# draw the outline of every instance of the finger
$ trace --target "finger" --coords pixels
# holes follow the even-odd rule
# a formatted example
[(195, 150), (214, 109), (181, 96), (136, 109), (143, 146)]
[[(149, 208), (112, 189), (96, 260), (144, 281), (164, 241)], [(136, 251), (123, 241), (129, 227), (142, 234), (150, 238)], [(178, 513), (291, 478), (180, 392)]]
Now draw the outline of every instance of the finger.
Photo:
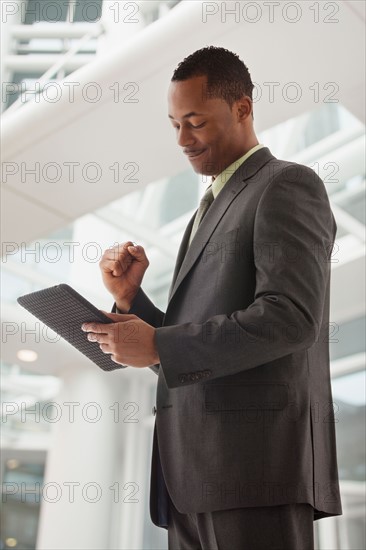
[(117, 253), (115, 256), (112, 256), (107, 258), (103, 258), (101, 262), (100, 263), (101, 267), (106, 270), (111, 270), (115, 268), (116, 266), (120, 266), (124, 269), (126, 269), (130, 264), (133, 260), (131, 255), (129, 253), (129, 259), (126, 255), (126, 257), (121, 256), (117, 257)]
[(119, 260), (114, 259), (102, 260), (100, 264), (100, 268), (107, 273), (113, 273), (114, 276), (119, 276), (123, 274), (128, 268), (131, 264), (133, 260), (131, 256), (128, 258), (122, 258)]
[(112, 351), (109, 345), (104, 343), (103, 344), (99, 344), (101, 345), (99, 346), (102, 352), (106, 354), (112, 354)]
[(123, 322), (135, 320), (139, 320), (139, 319), (136, 315), (132, 314), (119, 314), (107, 312), (103, 310), (100, 310), (102, 313), (115, 322)]
[(134, 242), (130, 240), (122, 243), (117, 243), (116, 245), (112, 246), (105, 250), (105, 253), (109, 252), (107, 251), (119, 250), (121, 251), (129, 246), (134, 244)]
[(128, 258), (131, 262), (132, 260), (131, 254), (130, 254), (128, 249), (116, 249), (112, 250), (109, 250), (104, 253), (102, 257), (102, 261), (115, 261), (128, 260)]
[(108, 259), (114, 260), (118, 260), (122, 258), (127, 258), (129, 255), (128, 247), (133, 246), (136, 244), (131, 241), (126, 242), (118, 245), (114, 247), (108, 249), (104, 251), (103, 258)]
[(110, 358), (112, 361), (118, 364), (125, 365), (126, 367), (126, 362), (121, 360), (119, 357), (117, 360), (117, 356), (112, 354)]
[(87, 334), (87, 339), (92, 342), (97, 342), (103, 344), (109, 344), (110, 340), (110, 336), (105, 334), (99, 334), (92, 332), (91, 332)]
[(106, 324), (98, 323), (83, 323), (81, 327), (81, 329), (85, 332), (90, 332), (94, 333), (107, 334), (110, 332), (109, 328), (109, 324), (105, 323)]
[(128, 248), (128, 252), (132, 255), (134, 259), (140, 262), (148, 262), (145, 251), (143, 247), (139, 245), (134, 245), (136, 246), (129, 246)]
[(127, 248), (119, 246), (112, 249), (107, 249), (103, 254), (100, 263), (101, 266), (106, 266), (110, 262), (120, 262), (127, 265), (133, 261), (133, 256), (129, 252)]

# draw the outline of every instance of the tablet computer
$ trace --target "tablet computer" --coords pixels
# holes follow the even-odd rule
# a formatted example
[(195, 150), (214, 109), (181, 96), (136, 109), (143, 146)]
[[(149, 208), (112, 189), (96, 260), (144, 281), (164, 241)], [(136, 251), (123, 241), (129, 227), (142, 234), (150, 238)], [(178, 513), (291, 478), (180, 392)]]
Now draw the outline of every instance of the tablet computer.
[(38, 291), (22, 296), (17, 299), (18, 303), (49, 327), (102, 369), (108, 371), (127, 367), (113, 362), (110, 355), (103, 353), (97, 342), (92, 342), (87, 339), (87, 333), (81, 330), (81, 325), (85, 322), (112, 323), (114, 322), (105, 315), (70, 286), (66, 284), (61, 284)]

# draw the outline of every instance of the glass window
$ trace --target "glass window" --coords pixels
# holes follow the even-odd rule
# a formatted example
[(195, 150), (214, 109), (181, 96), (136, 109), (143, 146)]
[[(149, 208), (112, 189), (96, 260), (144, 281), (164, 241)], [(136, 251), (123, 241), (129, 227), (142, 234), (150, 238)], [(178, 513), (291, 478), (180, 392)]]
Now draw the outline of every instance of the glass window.
[(36, 542), (41, 500), (40, 493), (42, 486), (44, 474), (44, 461), (41, 463), (31, 463), (21, 459), (10, 457), (5, 460), (4, 469), (3, 496), (3, 503), (1, 509), (2, 537), (1, 548), (20, 548), (24, 550), (33, 550), (36, 546)]
[(38, 21), (57, 22), (66, 21), (68, 10), (68, 2), (64, 0), (28, 0), (27, 8), (25, 14), (25, 24), (32, 24)]
[(355, 318), (334, 327), (330, 326), (329, 342), (330, 340), (330, 356), (331, 360), (337, 359), (365, 351), (365, 336), (366, 332), (365, 321), (365, 316), (361, 317)]
[(187, 212), (196, 208), (197, 206), (197, 193), (198, 189), (197, 176), (191, 171), (185, 171), (169, 179), (164, 194), (161, 199), (159, 206), (159, 211), (160, 225), (164, 225), (174, 220)]
[(366, 481), (366, 476), (365, 463), (366, 459), (365, 452), (365, 432), (366, 428), (365, 423), (366, 400), (365, 396), (366, 380), (366, 375), (365, 371), (361, 371), (340, 377), (332, 380), (333, 401), (335, 406), (337, 419), (336, 426), (337, 444), (339, 475), (342, 480)]
[(101, 17), (102, 13), (102, 0), (79, 0), (75, 5), (75, 10), (73, 20), (75, 22), (92, 22), (99, 21)]
[(94, 22), (100, 20), (102, 12), (102, 0), (74, 0), (72, 3), (67, 0), (28, 0), (24, 24), (33, 24), (40, 21), (53, 22)]

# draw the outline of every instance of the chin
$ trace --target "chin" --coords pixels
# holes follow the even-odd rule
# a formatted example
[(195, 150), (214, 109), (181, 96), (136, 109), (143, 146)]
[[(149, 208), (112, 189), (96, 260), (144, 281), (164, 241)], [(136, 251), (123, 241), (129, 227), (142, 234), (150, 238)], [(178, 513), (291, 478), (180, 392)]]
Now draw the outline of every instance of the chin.
[[(198, 164), (191, 163), (193, 168), (196, 173), (201, 175), (208, 176), (214, 176), (217, 172), (218, 171), (214, 169), (217, 168), (211, 163), (205, 162), (201, 162), (203, 163), (196, 163)], [(209, 168), (212, 167), (211, 169)]]
[(209, 172), (200, 168), (194, 168), (195, 173), (199, 174), (200, 175), (210, 177), (214, 176), (214, 174), (213, 172)]

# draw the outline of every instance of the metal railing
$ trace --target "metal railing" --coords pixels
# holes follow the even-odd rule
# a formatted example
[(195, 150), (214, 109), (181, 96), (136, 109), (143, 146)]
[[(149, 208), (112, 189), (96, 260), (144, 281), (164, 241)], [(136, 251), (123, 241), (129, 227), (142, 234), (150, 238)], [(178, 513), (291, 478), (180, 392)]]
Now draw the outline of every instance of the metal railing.
[(60, 57), (57, 62), (52, 65), (40, 78), (38, 81), (38, 89), (34, 90), (26, 90), (20, 93), (19, 97), (17, 99), (4, 113), (8, 114), (20, 109), (18, 108), (28, 102), (23, 100), (24, 94), (32, 94), (36, 95), (43, 92), (42, 91), (43, 86), (49, 82), (55, 74), (56, 74), (65, 66), (66, 62), (73, 58), (85, 44), (89, 42), (92, 38), (97, 38), (105, 32), (105, 30), (102, 23), (98, 23), (88, 32), (82, 36), (78, 42), (65, 53), (60, 55)]
[[(54, 53), (59, 58), (52, 65), (37, 81), (37, 86), (35, 90), (29, 90), (25, 84), (19, 84), (20, 88), (12, 93), (19, 93), (17, 99), (8, 107), (4, 108), (3, 115), (15, 112), (23, 105), (27, 103), (43, 92), (43, 87), (56, 75), (59, 80), (67, 62), (75, 59), (83, 46), (93, 39), (97, 38), (108, 31), (102, 20), (97, 22), (88, 24), (88, 32), (85, 33), (85, 23), (74, 22), (75, 10), (75, 4), (73, 0), (70, 0), (68, 7), (67, 22), (52, 23), (43, 25), (14, 25), (11, 30), (11, 37), (17, 41), (27, 39), (31, 39), (58, 38), (62, 40), (64, 47), (69, 39), (75, 39), (79, 41), (64, 53)], [(150, 2), (136, 2), (140, 10), (146, 25), (161, 17), (179, 3), (179, 1), (173, 0), (153, 0)], [(8, 56), (9, 68), (11, 64), (10, 57), (14, 58), (12, 62), (16, 67), (15, 62), (18, 55)], [(35, 54), (32, 59), (27, 59), (28, 62), (27, 67), (36, 59), (38, 54)], [(82, 59), (78, 57), (81, 65), (89, 62), (89, 59)], [(20, 55), (23, 59), (28, 56)], [(27, 53), (25, 50), (20, 53)], [(29, 99), (25, 98), (30, 95)]]

